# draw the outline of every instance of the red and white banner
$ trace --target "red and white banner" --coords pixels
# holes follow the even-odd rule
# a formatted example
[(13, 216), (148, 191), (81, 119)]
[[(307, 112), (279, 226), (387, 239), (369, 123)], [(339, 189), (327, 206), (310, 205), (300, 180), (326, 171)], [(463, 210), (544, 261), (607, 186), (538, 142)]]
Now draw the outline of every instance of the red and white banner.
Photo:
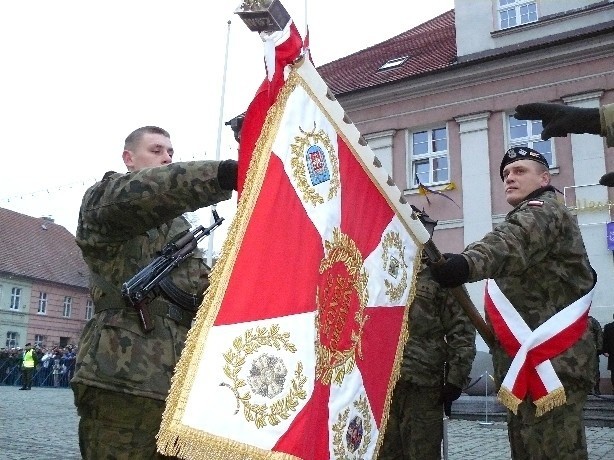
[[(247, 112), (241, 139), (241, 153), (251, 157), (236, 215), (211, 278), (211, 284), (175, 373), (158, 440), (160, 452), (185, 458), (230, 459), (372, 459), (378, 451), (406, 337), (407, 307), (413, 295), (413, 286), (421, 245), (430, 237), (379, 162), (329, 91), (308, 58), (292, 64), (292, 55), (286, 55), (288, 65), (276, 68), (284, 72), (277, 89), (270, 74)], [(276, 49), (294, 39), (291, 29), (274, 37)]]
[(546, 412), (567, 402), (564, 388), (556, 373), (550, 360), (570, 347), (579, 340), (586, 329), (588, 314), (593, 295), (594, 289), (550, 318), (532, 331), (498, 286), (494, 280), (490, 279), (486, 282), (485, 295), (485, 310), (493, 326), (494, 332), (506, 352), (513, 360), (501, 385), (498, 397), (501, 402), (513, 412), (517, 412), (519, 404), (529, 395), (536, 406), (536, 416), (542, 415)]

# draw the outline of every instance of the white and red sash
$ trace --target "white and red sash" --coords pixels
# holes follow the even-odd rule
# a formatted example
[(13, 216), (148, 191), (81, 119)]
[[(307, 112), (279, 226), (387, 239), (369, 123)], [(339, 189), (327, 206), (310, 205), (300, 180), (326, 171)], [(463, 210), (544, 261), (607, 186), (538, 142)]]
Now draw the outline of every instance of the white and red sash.
[(550, 360), (570, 347), (581, 338), (586, 329), (588, 314), (594, 292), (594, 288), (587, 294), (553, 316), (533, 331), (528, 326), (514, 307), (501, 291), (494, 280), (490, 279), (486, 282), (485, 299), (485, 310), (489, 317), (496, 336), (504, 349), (513, 359), (499, 391), (498, 399), (515, 414), (519, 405), (528, 394), (536, 406), (536, 417), (552, 409), (565, 403), (566, 399), (564, 388), (553, 367)]

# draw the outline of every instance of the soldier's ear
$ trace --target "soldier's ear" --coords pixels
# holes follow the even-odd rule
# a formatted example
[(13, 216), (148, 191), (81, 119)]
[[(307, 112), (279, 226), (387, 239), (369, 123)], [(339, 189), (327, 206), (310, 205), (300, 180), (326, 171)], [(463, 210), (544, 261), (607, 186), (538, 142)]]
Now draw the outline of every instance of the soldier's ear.
[(124, 150), (122, 154), (122, 158), (125, 165), (129, 172), (130, 171), (134, 170), (134, 167), (133, 152), (129, 150)]

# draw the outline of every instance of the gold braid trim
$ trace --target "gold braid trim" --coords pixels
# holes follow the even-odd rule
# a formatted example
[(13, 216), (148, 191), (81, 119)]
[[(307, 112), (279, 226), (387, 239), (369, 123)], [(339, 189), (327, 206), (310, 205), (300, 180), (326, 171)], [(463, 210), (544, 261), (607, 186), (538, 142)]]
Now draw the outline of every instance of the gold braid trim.
[(385, 400), (382, 421), (381, 419), (379, 434), (377, 440), (373, 458), (378, 458), (380, 448), (382, 446), (388, 422), (391, 403), (395, 386), (400, 377), (400, 373), (405, 345), (409, 338), (409, 310), (414, 299), (416, 290), (416, 279), (421, 266), (421, 257), (423, 246), (418, 243), (418, 247), (413, 262), (413, 270), (411, 284), (411, 288), (404, 311), (403, 321), (393, 366)]
[(536, 406), (536, 411), (535, 416), (538, 417), (555, 408), (564, 405), (566, 402), (566, 395), (563, 387), (559, 387), (546, 395), (535, 401), (534, 403)]
[(518, 398), (509, 390), (502, 385), (498, 393), (498, 399), (502, 404), (516, 415), (517, 415), (518, 407), (522, 401)]

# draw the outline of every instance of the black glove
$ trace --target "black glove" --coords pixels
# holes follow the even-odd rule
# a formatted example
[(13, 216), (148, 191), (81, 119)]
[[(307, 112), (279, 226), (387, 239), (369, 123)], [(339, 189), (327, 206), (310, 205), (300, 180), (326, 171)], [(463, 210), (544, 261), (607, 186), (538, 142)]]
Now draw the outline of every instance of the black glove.
[(458, 399), (462, 393), (462, 389), (450, 383), (446, 383), (443, 387), (441, 392), (440, 401), (444, 406), (444, 411), (445, 415), (450, 416), (451, 414), (451, 410), (452, 402)]
[(218, 167), (218, 171), (217, 178), (221, 188), (225, 190), (237, 190), (238, 162), (230, 159), (221, 161)]
[(467, 260), (462, 255), (458, 254), (445, 253), (443, 255), (446, 260), (442, 263), (434, 263), (430, 265), (431, 272), (434, 279), (443, 287), (449, 288), (459, 286), (467, 282), (469, 275), (469, 266)]
[(547, 103), (528, 103), (530, 104), (517, 105), (514, 117), (520, 120), (541, 120), (543, 128), (541, 136), (544, 141), (553, 137), (563, 137), (570, 133), (580, 134), (585, 133), (601, 135), (601, 122), (599, 108), (581, 108), (569, 106), (563, 104)]

